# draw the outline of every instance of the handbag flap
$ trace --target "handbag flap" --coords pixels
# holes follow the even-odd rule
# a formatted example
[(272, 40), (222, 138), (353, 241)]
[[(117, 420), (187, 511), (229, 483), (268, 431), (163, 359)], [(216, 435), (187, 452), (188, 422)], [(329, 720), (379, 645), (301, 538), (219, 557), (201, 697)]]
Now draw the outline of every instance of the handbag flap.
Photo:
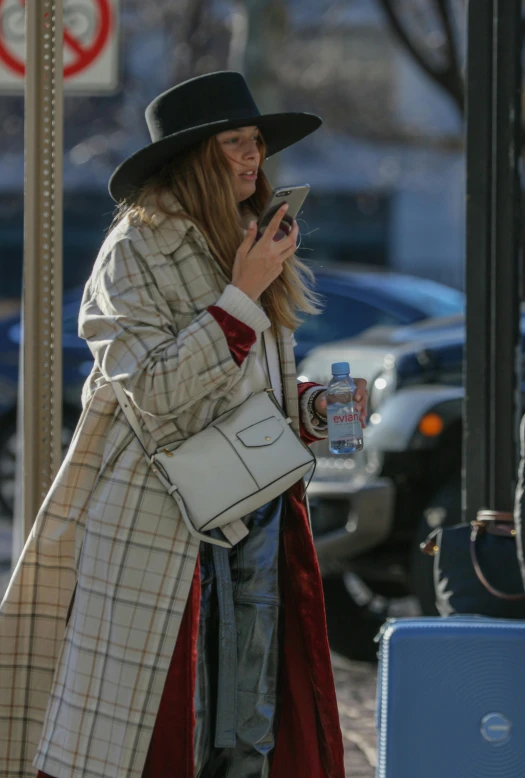
[(254, 424), (236, 433), (237, 438), (247, 447), (257, 447), (270, 445), (280, 438), (284, 431), (283, 422), (275, 417), (271, 417)]

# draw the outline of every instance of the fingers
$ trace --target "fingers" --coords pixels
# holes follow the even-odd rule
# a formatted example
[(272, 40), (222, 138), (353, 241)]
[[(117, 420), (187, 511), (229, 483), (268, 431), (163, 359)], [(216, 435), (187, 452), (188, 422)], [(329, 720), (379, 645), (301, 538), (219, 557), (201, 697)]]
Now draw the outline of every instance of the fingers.
[(267, 228), (261, 240), (264, 240), (268, 243), (272, 241), (276, 234), (279, 228), (281, 222), (285, 214), (288, 209), (288, 204), (284, 203), (276, 212), (269, 223)]
[(245, 255), (250, 251), (254, 244), (256, 239), (257, 231), (257, 223), (254, 221), (250, 221), (247, 230), (245, 237), (239, 248), (240, 251)]
[(287, 258), (295, 253), (297, 249), (297, 241), (299, 230), (298, 224), (294, 220), (294, 226), (288, 237), (284, 238), (277, 243), (279, 250), (280, 254), (283, 258), (283, 259)]
[(367, 389), (367, 380), (360, 378), (355, 379), (356, 387), (355, 399), (356, 403), (356, 409), (359, 413), (362, 427), (366, 427), (367, 407), (369, 393)]
[(357, 378), (353, 380), (356, 384), (356, 390), (355, 397), (356, 403), (368, 397), (367, 382), (364, 378)]

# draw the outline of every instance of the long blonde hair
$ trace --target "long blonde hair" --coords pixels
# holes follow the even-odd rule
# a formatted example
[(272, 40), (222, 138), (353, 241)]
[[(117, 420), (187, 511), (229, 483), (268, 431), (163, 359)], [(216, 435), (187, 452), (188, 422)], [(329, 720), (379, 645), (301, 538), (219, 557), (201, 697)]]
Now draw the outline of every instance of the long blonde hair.
[[(125, 218), (152, 226), (152, 221), (144, 205), (153, 198), (159, 212), (191, 220), (204, 235), (212, 254), (225, 274), (230, 278), (236, 252), (244, 237), (242, 219), (243, 214), (253, 214), (257, 219), (271, 193), (271, 187), (264, 173), (260, 168), (254, 194), (239, 207), (235, 199), (230, 168), (216, 138), (212, 135), (174, 158), (117, 208), (112, 227)], [(313, 289), (314, 274), (296, 255), (285, 262), (283, 271), (262, 294), (261, 302), (275, 330), (281, 325), (294, 330), (300, 322), (299, 313), (315, 314), (320, 312), (319, 300)], [(168, 210), (162, 195), (169, 191), (181, 205), (181, 210), (175, 212)], [(265, 145), (260, 140), (261, 160), (265, 157)]]

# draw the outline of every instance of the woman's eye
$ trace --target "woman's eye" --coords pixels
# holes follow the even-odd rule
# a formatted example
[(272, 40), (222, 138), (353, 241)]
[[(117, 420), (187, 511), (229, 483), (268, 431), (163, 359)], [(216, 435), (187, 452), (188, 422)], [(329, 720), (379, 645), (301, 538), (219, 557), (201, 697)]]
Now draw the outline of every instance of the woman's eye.
[[(239, 138), (240, 137), (236, 136), (226, 140), (225, 143), (229, 145), (237, 144), (239, 142)], [(262, 140), (260, 135), (255, 135), (257, 136), (252, 136), (252, 140), (253, 140), (258, 143)]]

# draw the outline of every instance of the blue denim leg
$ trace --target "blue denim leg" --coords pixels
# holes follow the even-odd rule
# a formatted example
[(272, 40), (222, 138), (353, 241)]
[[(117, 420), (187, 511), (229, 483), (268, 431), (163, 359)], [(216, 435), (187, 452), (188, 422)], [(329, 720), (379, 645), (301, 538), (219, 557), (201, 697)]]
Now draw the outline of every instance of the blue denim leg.
[[(281, 605), (278, 574), (280, 530), (284, 498), (280, 497), (246, 517), (245, 521), (250, 530), (249, 535), (223, 558), (209, 546), (202, 545), (201, 554), (201, 616), (199, 632), (196, 696), (195, 761), (195, 778), (268, 778), (275, 741), (278, 707), (279, 634), (279, 614)], [(229, 626), (220, 623), (224, 614), (229, 622), (228, 608), (220, 607), (218, 593), (224, 594), (229, 584), (223, 561), (228, 557), (235, 629), (237, 663), (233, 673), (223, 665), (231, 645), (225, 646), (223, 640), (228, 640)], [(231, 722), (236, 728), (229, 748), (216, 744), (216, 735), (223, 744), (231, 735)], [(216, 722), (216, 712), (223, 713)], [(231, 689), (232, 677), (235, 688)]]

